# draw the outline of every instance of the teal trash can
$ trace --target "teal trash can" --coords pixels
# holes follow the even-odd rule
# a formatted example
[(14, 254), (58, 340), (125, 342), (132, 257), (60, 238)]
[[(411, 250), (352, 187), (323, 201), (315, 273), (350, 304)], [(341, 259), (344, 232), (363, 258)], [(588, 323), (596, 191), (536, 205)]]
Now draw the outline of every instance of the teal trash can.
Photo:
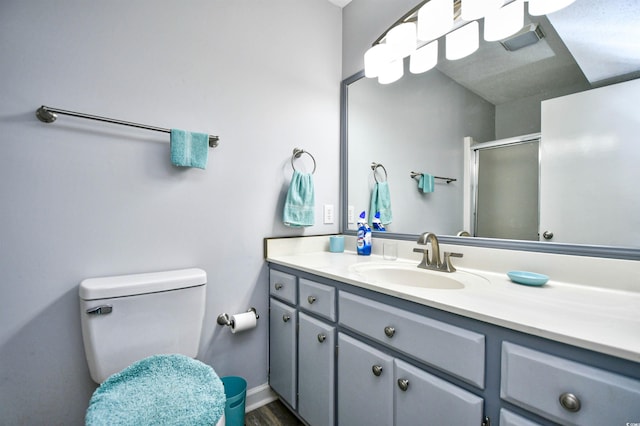
[(225, 412), (225, 416), (226, 426), (244, 426), (246, 394), (247, 383), (244, 378), (236, 376), (227, 376), (220, 378), (224, 386), (226, 399)]

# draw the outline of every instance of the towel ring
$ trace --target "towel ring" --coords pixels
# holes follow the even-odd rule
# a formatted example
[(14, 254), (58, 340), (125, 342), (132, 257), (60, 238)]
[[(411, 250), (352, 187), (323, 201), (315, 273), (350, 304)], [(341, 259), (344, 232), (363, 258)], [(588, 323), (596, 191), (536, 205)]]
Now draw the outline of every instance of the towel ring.
[(376, 169), (380, 167), (381, 168), (383, 169), (385, 176), (384, 182), (385, 181), (389, 180), (388, 179), (387, 171), (383, 165), (379, 163), (372, 162), (371, 164), (371, 168), (373, 171), (374, 181), (375, 179), (376, 183), (380, 183), (377, 178), (376, 173)]
[(303, 155), (301, 154), (306, 154), (310, 156), (313, 162), (313, 169), (311, 173), (314, 174), (316, 169), (316, 161), (312, 154), (311, 154), (307, 151), (298, 148), (294, 148), (293, 150), (293, 154), (291, 158), (291, 164), (294, 170), (297, 170), (294, 164), (294, 160), (299, 158)]

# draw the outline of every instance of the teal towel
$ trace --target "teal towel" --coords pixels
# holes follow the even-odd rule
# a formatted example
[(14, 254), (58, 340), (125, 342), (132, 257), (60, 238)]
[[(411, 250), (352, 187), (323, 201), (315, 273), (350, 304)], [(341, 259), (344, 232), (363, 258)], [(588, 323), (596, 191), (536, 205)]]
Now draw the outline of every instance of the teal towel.
[(314, 212), (315, 208), (314, 187), (312, 174), (304, 173), (295, 170), (291, 181), (285, 201), (283, 215), (283, 221), (285, 225), (292, 227), (301, 227), (314, 225)]
[(224, 413), (226, 399), (223, 383), (211, 367), (201, 362), (183, 355), (155, 355), (137, 362), (118, 373), (113, 374), (98, 387), (92, 397), (86, 413), (85, 421), (87, 426), (100, 425), (108, 426), (171, 425), (215, 425)]
[(177, 129), (171, 129), (171, 136), (170, 140), (171, 150), (171, 161), (173, 165), (184, 167), (196, 167), (202, 169), (206, 169), (208, 157), (208, 153), (209, 145), (208, 146), (209, 135), (203, 133), (189, 132)]
[(392, 215), (390, 193), (388, 182), (384, 181), (385, 182), (377, 182), (374, 187), (371, 195), (370, 212), (368, 222), (371, 227), (373, 218), (378, 211), (380, 214), (380, 220), (383, 225), (386, 225), (392, 222)]
[(433, 176), (429, 174), (423, 173), (420, 178), (419, 180), (418, 187), (424, 193), (430, 193), (434, 191), (434, 178)]

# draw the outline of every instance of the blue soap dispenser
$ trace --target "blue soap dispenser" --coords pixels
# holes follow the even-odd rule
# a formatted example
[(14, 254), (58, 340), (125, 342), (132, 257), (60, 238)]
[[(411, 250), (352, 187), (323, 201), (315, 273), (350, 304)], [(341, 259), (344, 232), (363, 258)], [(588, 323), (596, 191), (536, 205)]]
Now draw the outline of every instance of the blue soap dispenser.
[(358, 222), (357, 241), (357, 255), (371, 255), (371, 229), (367, 223), (365, 211), (360, 214)]

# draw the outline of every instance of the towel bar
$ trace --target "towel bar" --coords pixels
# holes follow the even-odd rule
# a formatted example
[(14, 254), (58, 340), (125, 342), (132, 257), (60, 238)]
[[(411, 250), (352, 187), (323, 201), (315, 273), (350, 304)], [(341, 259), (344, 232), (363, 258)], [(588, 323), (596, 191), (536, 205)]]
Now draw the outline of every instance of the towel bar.
[[(122, 125), (167, 133), (171, 133), (170, 129), (163, 128), (130, 122), (93, 115), (48, 107), (43, 105), (36, 110), (36, 115), (39, 120), (45, 123), (51, 123), (55, 122), (57, 118), (57, 114), (67, 115), (82, 118)], [(209, 146), (212, 148), (217, 147), (219, 143), (219, 136), (209, 135)]]
[[(457, 181), (457, 179), (455, 178), (442, 177), (436, 176), (432, 176), (435, 178), (433, 179), (438, 179), (445, 180), (447, 184)], [(413, 172), (413, 170), (410, 174), (411, 178), (413, 178), (418, 177), (423, 175), (423, 173)]]

